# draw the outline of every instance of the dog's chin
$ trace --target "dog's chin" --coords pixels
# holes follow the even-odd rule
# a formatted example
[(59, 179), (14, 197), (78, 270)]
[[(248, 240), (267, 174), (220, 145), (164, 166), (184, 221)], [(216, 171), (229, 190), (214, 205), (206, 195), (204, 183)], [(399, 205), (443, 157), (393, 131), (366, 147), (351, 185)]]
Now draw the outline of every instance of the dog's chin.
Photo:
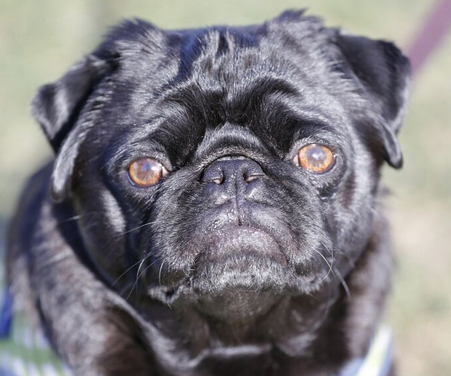
[[(202, 249), (199, 253), (191, 274), (188, 278), (180, 278), (175, 288), (161, 287), (152, 291), (157, 298), (169, 299), (171, 304), (178, 306), (185, 304), (191, 304), (205, 314), (221, 320), (232, 321), (238, 321), (264, 315), (284, 296), (288, 294), (299, 295), (309, 292), (314, 284), (314, 277), (298, 276), (286, 256), (272, 236), (263, 231), (254, 228), (241, 226), (234, 226), (211, 233), (199, 240), (199, 244), (203, 244)], [(178, 276), (174, 275), (163, 279), (175, 280)]]
[(286, 267), (283, 262), (275, 258), (267, 258), (250, 250), (232, 256), (224, 258), (219, 262), (206, 262), (198, 268), (191, 281), (197, 307), (201, 312), (221, 320), (230, 321), (238, 321), (261, 316), (268, 312), (275, 303), (279, 300), (289, 283)]

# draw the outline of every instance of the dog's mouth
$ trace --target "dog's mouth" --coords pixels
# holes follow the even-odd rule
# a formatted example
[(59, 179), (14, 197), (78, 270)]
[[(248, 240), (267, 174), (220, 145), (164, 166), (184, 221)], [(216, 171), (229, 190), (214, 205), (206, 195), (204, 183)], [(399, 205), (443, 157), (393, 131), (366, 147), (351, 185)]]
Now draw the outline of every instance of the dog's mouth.
[(160, 271), (159, 284), (148, 289), (148, 293), (150, 297), (170, 305), (185, 304), (193, 304), (206, 314), (222, 318), (239, 317), (252, 315), (257, 316), (269, 310), (281, 297), (289, 294), (298, 295), (309, 291), (323, 273), (313, 273), (302, 275), (296, 272), (296, 267), (292, 265), (280, 242), (264, 230), (245, 226), (228, 226), (204, 236), (198, 244), (199, 251), (188, 275), (178, 271)]
[(263, 230), (252, 227), (244, 226), (228, 226), (216, 231), (212, 232), (202, 239), (203, 246), (197, 256), (193, 267), (194, 273), (194, 277), (200, 277), (203, 273), (207, 272), (211, 265), (225, 265), (231, 262), (240, 272), (245, 274), (249, 272), (252, 265), (252, 259), (262, 259), (278, 263), (283, 266), (287, 266), (288, 262), (286, 255), (282, 252), (278, 243), (273, 237)]
[(162, 269), (159, 270), (159, 286), (150, 288), (151, 294), (160, 295), (163, 291), (167, 299), (172, 300), (183, 290), (189, 289), (195, 294), (199, 295), (208, 294), (228, 286), (237, 286), (248, 280), (245, 284), (246, 286), (271, 264), (279, 265), (280, 268), (288, 268), (288, 261), (286, 255), (282, 252), (279, 245), (275, 239), (265, 231), (250, 226), (227, 226), (216, 231), (212, 231), (190, 248), (197, 247), (199, 250), (188, 275), (183, 276), (176, 272), (168, 271), (162, 275)]

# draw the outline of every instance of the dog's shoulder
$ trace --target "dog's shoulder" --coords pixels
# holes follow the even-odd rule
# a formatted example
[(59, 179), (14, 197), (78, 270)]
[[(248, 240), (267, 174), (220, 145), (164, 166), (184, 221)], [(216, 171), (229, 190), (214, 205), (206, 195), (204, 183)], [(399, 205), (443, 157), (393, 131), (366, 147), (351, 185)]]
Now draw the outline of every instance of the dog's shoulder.
[(35, 246), (34, 241), (34, 237), (39, 220), (42, 206), (48, 196), (49, 184), (49, 180), (52, 170), (52, 163), (48, 163), (28, 179), (24, 189), (18, 202), (18, 206), (14, 216), (10, 221), (7, 242), (6, 265), (8, 283), (15, 297), (15, 309), (26, 311), (31, 318), (37, 319), (36, 313), (34, 307), (30, 285), (28, 269), (30, 260), (31, 248)]
[(22, 192), (15, 215), (11, 220), (8, 233), (9, 235), (7, 242), (8, 254), (15, 258), (20, 254), (25, 253), (32, 245), (32, 240), (38, 221), (43, 203), (48, 197), (50, 176), (52, 172), (52, 163), (48, 163), (29, 178)]

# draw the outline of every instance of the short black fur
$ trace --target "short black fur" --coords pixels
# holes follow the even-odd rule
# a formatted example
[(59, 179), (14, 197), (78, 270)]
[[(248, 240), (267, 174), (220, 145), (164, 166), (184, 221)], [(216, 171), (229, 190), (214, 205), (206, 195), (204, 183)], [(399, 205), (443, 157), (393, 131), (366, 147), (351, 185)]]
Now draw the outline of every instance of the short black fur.
[[(381, 205), (380, 169), (384, 161), (399, 169), (403, 161), (397, 137), (406, 104), (410, 63), (392, 43), (343, 34), (340, 30), (325, 28), (320, 20), (291, 10), (262, 25), (165, 31), (138, 19), (117, 26), (94, 52), (73, 67), (60, 81), (42, 87), (33, 104), (33, 111), (56, 153), (55, 161), (42, 169), (30, 181), (10, 230), (8, 263), (9, 277), (17, 309), (24, 309), (44, 328), (55, 350), (78, 375), (335, 375), (349, 361), (365, 354), (379, 322), (390, 283), (392, 260), (388, 232)], [(299, 149), (308, 144), (324, 144), (335, 154), (335, 164), (329, 171), (317, 175), (292, 163)], [(158, 160), (169, 172), (157, 185), (141, 189), (131, 184), (127, 171), (133, 161), (146, 156)]]

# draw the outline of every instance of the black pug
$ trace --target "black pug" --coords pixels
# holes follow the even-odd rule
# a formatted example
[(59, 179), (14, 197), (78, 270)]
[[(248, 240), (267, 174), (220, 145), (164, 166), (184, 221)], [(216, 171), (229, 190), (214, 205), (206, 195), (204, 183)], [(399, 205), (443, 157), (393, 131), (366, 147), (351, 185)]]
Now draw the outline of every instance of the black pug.
[(36, 174), (27, 186), (10, 233), (8, 268), (16, 306), (37, 318), (58, 355), (79, 375), (338, 375), (349, 362), (365, 356), (381, 318), (392, 271), (392, 258), (386, 224), (379, 202), (383, 191), (378, 183), (383, 162), (400, 169), (403, 159), (396, 136), (403, 118), (409, 78), (409, 60), (391, 43), (348, 34), (324, 26), (320, 20), (292, 10), (262, 25), (165, 31), (138, 19), (118, 25), (95, 51), (71, 68), (59, 81), (42, 87), (33, 102), (33, 112), (56, 154), (55, 160)]

